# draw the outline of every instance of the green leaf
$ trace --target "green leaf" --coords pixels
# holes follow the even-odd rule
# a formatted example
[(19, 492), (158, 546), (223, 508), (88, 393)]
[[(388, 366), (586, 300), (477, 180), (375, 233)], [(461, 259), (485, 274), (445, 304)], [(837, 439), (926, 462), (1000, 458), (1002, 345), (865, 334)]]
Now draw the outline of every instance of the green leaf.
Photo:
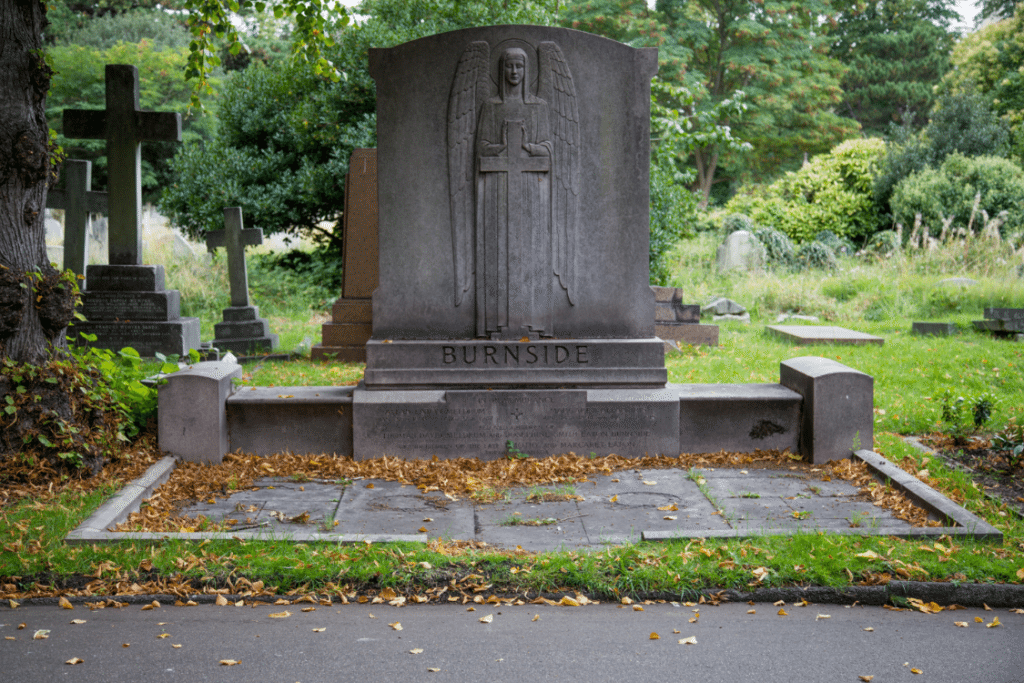
[(284, 15), (284, 9), (278, 5), (273, 8), (274, 17), (277, 19), (281, 19)]

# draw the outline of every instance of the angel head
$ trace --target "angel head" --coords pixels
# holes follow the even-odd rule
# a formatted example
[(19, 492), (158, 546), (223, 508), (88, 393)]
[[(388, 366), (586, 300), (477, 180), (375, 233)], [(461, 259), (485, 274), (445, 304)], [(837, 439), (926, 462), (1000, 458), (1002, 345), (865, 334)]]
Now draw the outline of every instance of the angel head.
[[(505, 50), (501, 58), (500, 71), (502, 79), (502, 85), (509, 84), (511, 91), (517, 88), (526, 80), (527, 56), (522, 48), (512, 47)], [(502, 88), (504, 94), (506, 88)]]

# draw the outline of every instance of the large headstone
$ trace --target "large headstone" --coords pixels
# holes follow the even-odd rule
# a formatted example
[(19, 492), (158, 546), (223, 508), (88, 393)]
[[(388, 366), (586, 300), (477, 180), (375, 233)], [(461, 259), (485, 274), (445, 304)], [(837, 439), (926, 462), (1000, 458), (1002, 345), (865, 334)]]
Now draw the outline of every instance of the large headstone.
[(181, 141), (181, 119), (178, 113), (140, 111), (138, 69), (130, 65), (106, 65), (106, 110), (64, 110), (64, 134), (70, 138), (103, 139), (107, 140), (109, 225), (108, 232), (108, 266), (86, 266), (86, 291), (83, 295), (83, 308), (87, 321), (76, 322), (69, 330), (73, 343), (84, 343), (79, 333), (95, 336), (88, 344), (101, 348), (116, 349), (130, 346), (146, 357), (159, 353), (181, 355), (199, 346), (199, 318), (180, 317), (180, 295), (177, 290), (164, 290), (164, 266), (142, 265), (141, 208), (141, 141)]
[(65, 179), (65, 190), (50, 190), (47, 195), (47, 208), (65, 210), (63, 263), (64, 269), (71, 269), (75, 274), (84, 276), (89, 257), (89, 238), (92, 231), (91, 213), (108, 213), (108, 192), (91, 191), (91, 161), (75, 159), (65, 161), (63, 172)]
[(278, 344), (278, 335), (270, 332), (268, 320), (260, 317), (258, 307), (250, 304), (244, 248), (261, 244), (263, 240), (262, 229), (244, 228), (241, 207), (224, 208), (225, 229), (206, 233), (206, 244), (209, 249), (224, 247), (227, 254), (231, 306), (223, 310), (223, 322), (215, 324), (215, 338), (212, 343), (214, 347), (242, 354), (249, 354), (272, 351)]
[(311, 351), (312, 359), (345, 362), (366, 362), (366, 344), (372, 333), (372, 295), (378, 284), (378, 216), (377, 149), (354, 149), (345, 182), (345, 203), (343, 217), (343, 292), (332, 308), (332, 321), (322, 325), (322, 343), (314, 346)]
[(392, 454), (500, 457), (508, 442), (528, 444), (532, 455), (547, 455), (575, 448), (603, 454), (672, 453), (678, 449), (678, 393), (667, 390), (663, 343), (654, 335), (654, 298), (648, 284), (650, 80), (658, 69), (656, 49), (636, 49), (595, 35), (559, 28), (504, 26), (461, 30), (370, 52), (370, 71), (376, 81), (378, 110), (379, 285), (373, 295), (373, 336), (367, 344), (365, 382), (353, 393), (353, 439), (358, 458)]

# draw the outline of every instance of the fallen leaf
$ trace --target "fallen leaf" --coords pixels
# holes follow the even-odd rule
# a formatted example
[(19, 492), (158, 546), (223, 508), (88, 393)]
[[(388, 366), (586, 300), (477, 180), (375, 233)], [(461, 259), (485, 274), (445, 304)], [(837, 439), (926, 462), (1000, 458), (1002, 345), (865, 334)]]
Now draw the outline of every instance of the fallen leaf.
[(373, 483), (372, 482), (367, 484), (366, 484), (365, 488), (370, 489), (374, 489), (375, 487)]
[(975, 618), (974, 616), (974, 621), (977, 623), (983, 623), (983, 619), (980, 617), (976, 616)]
[(283, 611), (275, 613), (268, 614), (269, 618), (274, 618), (278, 619), (283, 618), (287, 618), (291, 616), (291, 613), (288, 611)]
[(922, 674), (923, 672), (922, 670), (915, 668), (911, 668), (911, 673), (914, 674)]
[(419, 532), (424, 533), (428, 533), (428, 529), (426, 527), (422, 526), (418, 529)]
[(19, 607), (20, 603), (17, 602), (12, 599), (8, 601), (11, 609), (15, 609)]
[(657, 481), (649, 481), (646, 480), (642, 481), (642, 484), (650, 486), (654, 486), (657, 485)]
[(563, 597), (558, 604), (564, 606), (568, 606), (579, 607), (581, 603), (576, 600), (567, 596), (563, 596)]
[(222, 594), (218, 594), (215, 600), (215, 604), (218, 606), (225, 606), (229, 604), (229, 602)]
[(678, 506), (674, 503), (656, 508), (660, 511), (678, 511)]
[(130, 643), (123, 643), (122, 646), (123, 648), (127, 648), (130, 647)]
[(5, 636), (5, 639), (8, 640), (16, 640), (16, 638), (12, 636)]
[(865, 631), (872, 632), (874, 631), (873, 627), (865, 627), (863, 630)]
[(415, 648), (409, 651), (412, 654), (416, 655), (421, 654), (424, 650), (421, 648)]
[(40, 629), (35, 632), (32, 638), (36, 640), (40, 640), (47, 639), (49, 636), (50, 630), (46, 629)]
[(80, 619), (74, 619), (70, 621), (70, 624), (77, 625), (79, 625), (87, 623), (86, 620)]
[(290, 605), (291, 603), (292, 602), (288, 600), (283, 598), (280, 598), (273, 604), (278, 605)]
[(983, 602), (983, 607), (985, 611), (992, 611), (992, 607), (991, 609), (987, 604)]
[(313, 607), (312, 606), (308, 607), (301, 608), (301, 612), (305, 613), (315, 611), (317, 607)]
[(779, 600), (772, 604), (778, 607), (784, 606), (786, 604), (784, 600)]
[(678, 644), (694, 645), (698, 644), (695, 636), (690, 636), (690, 637), (678, 640)]
[(172, 646), (171, 647), (175, 649), (179, 649), (183, 646), (180, 644), (172, 644)]
[(17, 628), (19, 630), (24, 630), (27, 626), (27, 624), (25, 623), (20, 623)]
[(867, 683), (869, 683), (874, 677), (874, 675), (862, 675), (858, 677), (858, 679)]
[(1024, 615), (1024, 609), (1019, 608), (1015, 608), (1010, 610), (1011, 613), (1020, 614)]
[(1022, 568), (1017, 570), (1016, 575), (1018, 579), (1024, 580), (1024, 568)]
[(441, 670), (438, 668), (428, 668), (427, 671), (430, 672), (438, 672)]
[(609, 499), (609, 502), (615, 503), (618, 499), (617, 495), (618, 494), (614, 495)]
[(313, 628), (312, 631), (317, 633), (324, 632), (326, 629), (326, 627), (321, 627), (319, 628)]
[(987, 628), (992, 628), (997, 627), (1001, 625), (1001, 623), (998, 618), (999, 617), (994, 617), (992, 622), (986, 625)]
[(59, 606), (64, 609), (70, 610), (74, 609), (73, 605), (69, 602), (65, 596), (61, 596), (58, 602)]
[(84, 660), (80, 658), (76, 657), (66, 661), (65, 663), (69, 665), (75, 665), (79, 664), (84, 663)]
[(662, 518), (665, 520), (673, 521), (677, 519), (678, 519), (678, 517), (673, 515), (667, 515)]
[(789, 614), (782, 608), (780, 608), (777, 614), (780, 616), (786, 616)]
[(969, 626), (968, 622), (962, 621), (955, 621), (954, 623), (957, 627), (966, 628)]
[(823, 619), (830, 619), (831, 617), (830, 615), (824, 614), (818, 614), (816, 617), (815, 621), (817, 621)]
[(166, 639), (171, 634), (167, 633), (163, 633), (157, 636), (160, 639)]
[(628, 597), (622, 597), (620, 601), (622, 605), (629, 605), (633, 604), (633, 600)]
[(493, 616), (494, 615), (490, 614), (488, 615), (480, 618), (479, 621), (483, 623), (491, 623), (493, 620)]
[(239, 664), (241, 660), (223, 659), (218, 661), (220, 665), (229, 666), (233, 666)]
[(538, 621), (539, 619), (539, 614), (535, 614), (535, 615), (531, 621), (534, 622)]
[(155, 600), (154, 601), (142, 607), (140, 611), (148, 611), (161, 607), (159, 601)]
[(387, 624), (395, 631), (399, 631), (403, 630), (401, 623), (396, 621), (396, 622), (391, 623)]
[(640, 612), (644, 611), (644, 608), (642, 606), (638, 605), (634, 605), (633, 608), (634, 611), (640, 611)]
[(752, 609), (751, 609), (747, 611), (747, 614), (756, 614), (756, 610)]
[(859, 553), (854, 556), (869, 559), (881, 559), (881, 556), (877, 553), (868, 549), (866, 552)]
[(420, 567), (424, 569), (429, 570), (433, 568), (431, 564), (428, 562), (422, 562), (418, 563)]

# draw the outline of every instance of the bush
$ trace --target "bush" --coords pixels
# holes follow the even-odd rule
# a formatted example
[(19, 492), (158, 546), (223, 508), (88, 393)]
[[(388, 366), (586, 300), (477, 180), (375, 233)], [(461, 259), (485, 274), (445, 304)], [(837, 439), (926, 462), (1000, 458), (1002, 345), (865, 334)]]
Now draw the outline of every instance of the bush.
[(984, 226), (981, 210), (986, 210), (991, 220), (1002, 211), (1007, 211), (1007, 219), (1001, 227), (1001, 235), (1015, 234), (1024, 229), (1024, 169), (1007, 159), (988, 156), (971, 158), (958, 154), (951, 154), (938, 168), (928, 167), (907, 177), (896, 186), (891, 201), (893, 218), (907, 229), (913, 225), (916, 213), (921, 212), (923, 225), (928, 226), (930, 234), (936, 235), (941, 228), (943, 217), (955, 216), (952, 226), (966, 228), (970, 221), (976, 195), (980, 192), (981, 200), (972, 227), (973, 232), (979, 232)]
[(898, 252), (901, 247), (899, 235), (894, 230), (884, 230), (876, 233), (869, 239), (863, 250), (865, 254), (886, 258)]
[(650, 175), (650, 223), (649, 264), (651, 285), (667, 285), (671, 274), (667, 256), (671, 248), (682, 239), (693, 235), (698, 201), (697, 195), (686, 187), (671, 158), (666, 155), (661, 155), (652, 160)]
[(795, 256), (796, 267), (799, 269), (810, 269), (835, 270), (838, 266), (835, 254), (829, 246), (820, 242), (815, 241), (803, 245), (797, 252)]
[(851, 241), (847, 239), (838, 237), (832, 232), (828, 230), (824, 230), (815, 235), (815, 242), (823, 244), (829, 247), (836, 256), (852, 256), (856, 251), (855, 247)]
[(767, 265), (777, 267), (784, 267), (789, 268), (795, 266), (795, 248), (791, 240), (783, 233), (772, 228), (760, 228), (754, 234), (764, 247)]
[(742, 231), (754, 232), (756, 228), (754, 221), (747, 215), (740, 213), (728, 214), (723, 220), (722, 225), (723, 232), (727, 235), (737, 231)]
[(884, 143), (878, 139), (860, 139), (843, 142), (827, 154), (818, 156), (798, 171), (788, 173), (770, 186), (756, 187), (744, 194), (739, 194), (726, 205), (726, 209), (747, 214), (759, 225), (769, 226), (781, 231), (798, 243), (810, 242), (823, 228), (842, 238), (856, 238), (868, 235), (875, 230), (879, 219), (872, 192), (874, 171), (885, 150)]

